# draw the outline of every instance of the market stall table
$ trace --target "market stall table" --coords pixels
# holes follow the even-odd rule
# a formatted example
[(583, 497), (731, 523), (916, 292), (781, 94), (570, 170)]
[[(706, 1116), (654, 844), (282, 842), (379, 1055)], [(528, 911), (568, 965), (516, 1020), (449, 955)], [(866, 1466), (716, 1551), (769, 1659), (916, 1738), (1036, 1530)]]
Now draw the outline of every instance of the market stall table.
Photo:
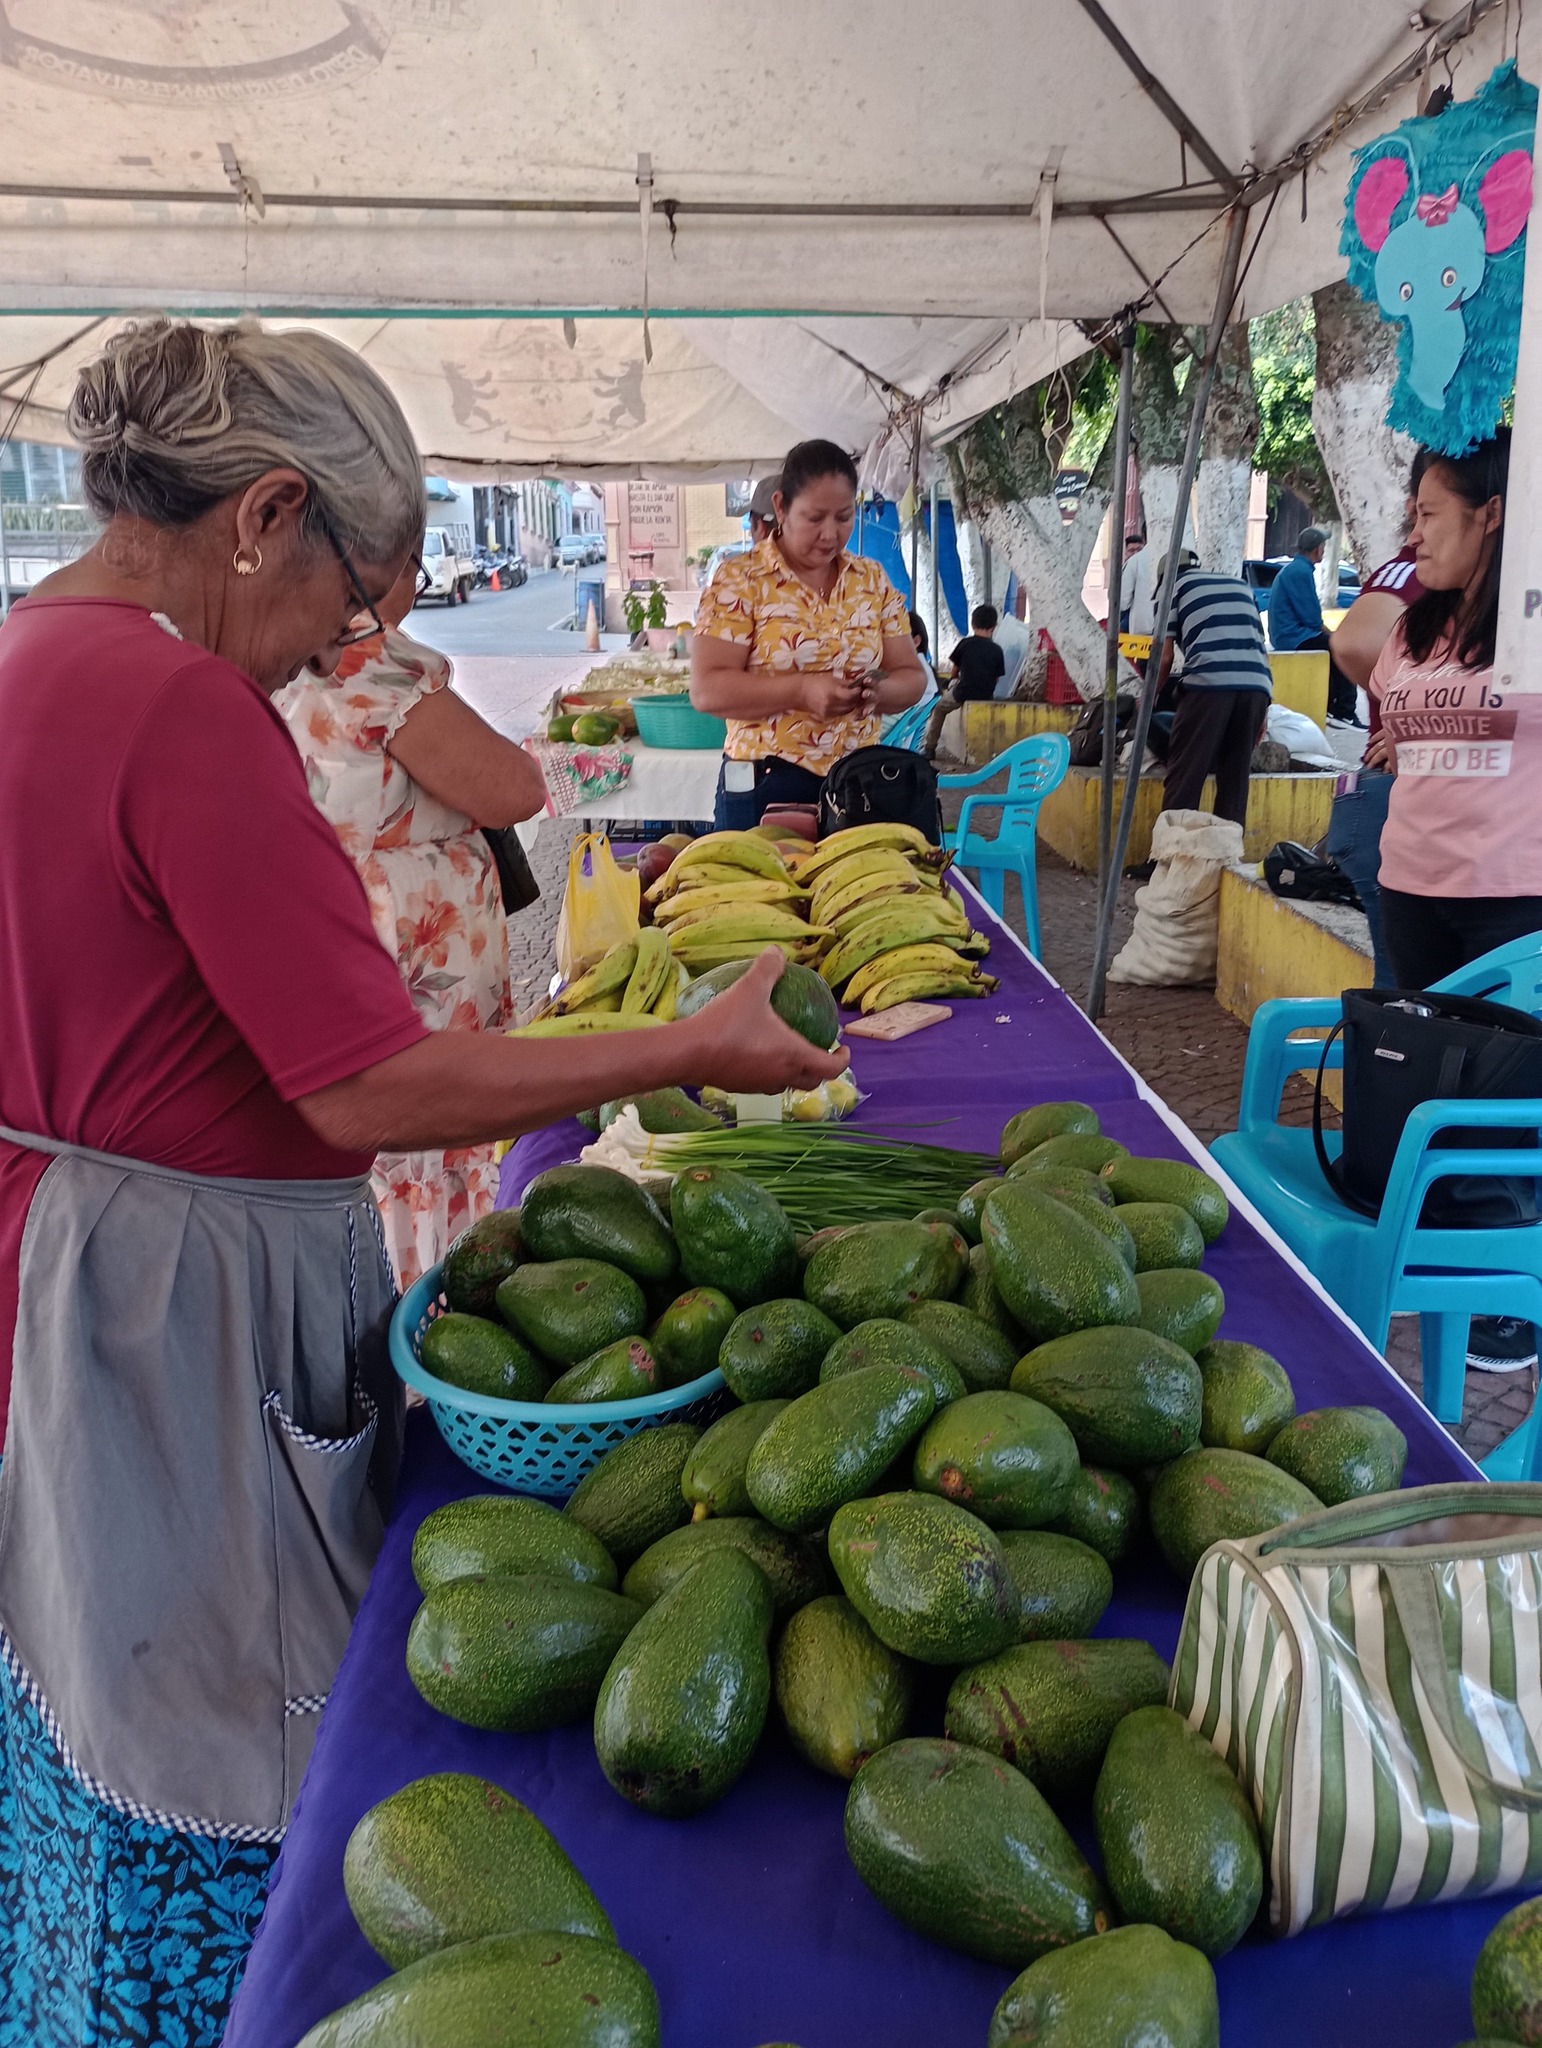
[[(841, 1826), (844, 1786), (799, 1762), (773, 1723), (749, 1772), (720, 1804), (688, 1822), (656, 1820), (631, 1809), (602, 1779), (587, 1722), (536, 1737), (499, 1736), (460, 1726), (427, 1708), (406, 1677), (403, 1646), (418, 1597), (410, 1571), (411, 1536), (425, 1513), (484, 1484), (457, 1464), (423, 1413), (413, 1416), (395, 1516), (328, 1707), (230, 2027), (225, 2048), (291, 2048), (311, 2024), (382, 1977), (385, 1968), (355, 1928), (340, 1885), (343, 1849), (353, 1824), (376, 1802), (425, 1772), (466, 1769), (492, 1778), (526, 1801), (558, 1836), (659, 1988), (667, 2048), (747, 2048), (778, 2039), (810, 2048), (983, 2048), (990, 2012), (1012, 1973), (950, 1952), (905, 1929), (867, 1894), (845, 1856)], [(1136, 1151), (1204, 1160), (1201, 1149), (1015, 941), (998, 928), (993, 966), (1004, 984), (994, 1001), (957, 1004), (952, 1021), (891, 1047), (864, 1041), (857, 1058), (863, 1128), (992, 1151), (1006, 1116), (1031, 1102), (1073, 1095), (1096, 1103), (1106, 1129)], [(1503, 1906), (1483, 1901), (1344, 1922), (1280, 1944), (1256, 1933), (1218, 1964), (1224, 2048), (1446, 2048), (1469, 2032), (1467, 1986), (1476, 1953)], [(1408, 1485), (1476, 1476), (1475, 1468), (1289, 1256), (1240, 1206), (1205, 1261), (1227, 1294), (1222, 1335), (1260, 1343), (1288, 1363), (1301, 1407), (1369, 1401), (1388, 1409), (1409, 1438)], [(1168, 1658), (1176, 1645), (1184, 1589), (1153, 1557), (1118, 1571), (1115, 1598), (1097, 1633), (1146, 1637)], [(572, 1123), (525, 1138), (505, 1162), (505, 1202), (540, 1168), (575, 1154), (584, 1134)], [(1091, 1840), (1085, 1811), (1068, 1816), (1085, 1847)], [(925, 1711), (935, 1719), (942, 1688), (932, 1686)]]

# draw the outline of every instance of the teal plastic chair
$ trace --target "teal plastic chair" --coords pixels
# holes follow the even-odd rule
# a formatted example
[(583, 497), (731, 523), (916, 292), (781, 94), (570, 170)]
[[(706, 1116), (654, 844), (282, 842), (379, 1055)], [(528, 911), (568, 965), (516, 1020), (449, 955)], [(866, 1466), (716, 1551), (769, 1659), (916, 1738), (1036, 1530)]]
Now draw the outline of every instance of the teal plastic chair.
[[(1260, 1007), (1250, 1031), (1237, 1130), (1216, 1138), (1211, 1153), (1377, 1349), (1383, 1350), (1393, 1312), (1420, 1314), (1425, 1404), (1442, 1423), (1461, 1419), (1470, 1317), (1507, 1314), (1542, 1325), (1542, 1225), (1434, 1231), (1417, 1223), (1430, 1184), (1449, 1175), (1542, 1175), (1542, 1148), (1471, 1151), (1431, 1148), (1438, 1133), (1453, 1127), (1542, 1127), (1542, 1101), (1427, 1101), (1408, 1118), (1378, 1218), (1363, 1217), (1339, 1200), (1323, 1179), (1310, 1130), (1283, 1126), (1276, 1120), (1284, 1083), (1292, 1072), (1317, 1070), (1323, 1033), (1340, 1020), (1342, 1004), (1335, 998), (1274, 1000)], [(1480, 996), (1542, 1014), (1542, 935), (1533, 935), (1491, 952), (1434, 986), (1439, 992)], [(1506, 1480), (1542, 1478), (1542, 1421), (1535, 1401), (1526, 1422), (1481, 1462), (1487, 1477)], [(1342, 1046), (1336, 1042), (1328, 1057), (1328, 1069), (1342, 1068)], [(1339, 1150), (1338, 1133), (1326, 1133), (1330, 1154)]]
[[(976, 876), (981, 896), (998, 915), (1004, 914), (1006, 874), (1016, 873), (1021, 890), (1026, 941), (1035, 958), (1042, 952), (1036, 873), (1036, 825), (1041, 802), (1064, 779), (1069, 763), (1069, 741), (1064, 733), (1045, 733), (1021, 740), (973, 773), (938, 776), (939, 789), (977, 789), (1004, 774), (1008, 781), (1005, 790), (966, 796), (955, 830), (944, 835), (956, 865)], [(1001, 813), (996, 833), (989, 838), (975, 826), (976, 813), (992, 809)]]
[(936, 703), (935, 697), (931, 697), (899, 714), (883, 737), (883, 744), (912, 751), (921, 751), (928, 723)]

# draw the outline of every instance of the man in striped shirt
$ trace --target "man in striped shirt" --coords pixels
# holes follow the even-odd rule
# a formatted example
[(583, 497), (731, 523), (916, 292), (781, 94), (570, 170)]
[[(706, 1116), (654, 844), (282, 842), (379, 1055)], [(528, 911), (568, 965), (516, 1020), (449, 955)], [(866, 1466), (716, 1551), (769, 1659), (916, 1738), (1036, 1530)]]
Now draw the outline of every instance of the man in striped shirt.
[(1259, 611), (1250, 587), (1239, 578), (1202, 571), (1192, 553), (1185, 549), (1176, 584), (1169, 634), (1162, 655), (1158, 694), (1167, 681), (1177, 647), (1183, 657), (1178, 703), (1169, 742), (1163, 810), (1197, 809), (1205, 779), (1213, 773), (1216, 783), (1214, 814), (1244, 824), (1252, 756), (1267, 715), (1272, 692), (1272, 679)]

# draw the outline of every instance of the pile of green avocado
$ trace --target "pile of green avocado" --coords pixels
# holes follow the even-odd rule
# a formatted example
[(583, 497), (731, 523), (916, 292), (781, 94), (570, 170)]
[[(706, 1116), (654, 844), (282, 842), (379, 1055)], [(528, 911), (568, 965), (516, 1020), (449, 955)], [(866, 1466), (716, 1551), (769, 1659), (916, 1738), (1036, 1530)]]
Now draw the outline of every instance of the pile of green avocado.
[[(443, 1269), (446, 1313), (424, 1339), (425, 1362), (443, 1380), (528, 1400), (616, 1400), (720, 1371), (735, 1404), (705, 1429), (678, 1420), (640, 1430), (597, 1462), (562, 1510), (508, 1493), (457, 1499), (422, 1521), (412, 1555), (423, 1599), (407, 1638), (408, 1673), (433, 1707), (476, 1728), (530, 1732), (591, 1716), (598, 1763), (618, 1794), (647, 1814), (686, 1818), (724, 1796), (751, 1761), (773, 1706), (800, 1756), (848, 1783), (844, 1841), (855, 1869), (882, 1904), (923, 1935), (1016, 1972), (989, 2029), (989, 2048), (1215, 2048), (1219, 2027), (1212, 1962), (1239, 1941), (1258, 1913), (1265, 1879), (1252, 1808), (1223, 1759), (1168, 1706), (1169, 1670), (1147, 1642), (1094, 1637), (1120, 1565), (1146, 1534), (1185, 1581), (1205, 1548), (1401, 1482), (1405, 1443), (1390, 1419), (1370, 1408), (1297, 1411), (1289, 1377), (1263, 1350), (1216, 1336), (1224, 1300), (1200, 1261), (1228, 1221), (1225, 1192), (1193, 1165), (1128, 1156), (1085, 1104), (1058, 1103), (1015, 1116), (1002, 1134), (1001, 1174), (961, 1192), (955, 1212), (820, 1232), (800, 1245), (772, 1197), (735, 1171), (695, 1167), (675, 1179), (663, 1208), (627, 1178), (598, 1167), (562, 1167), (533, 1181), (519, 1213), (493, 1216), (458, 1239)], [(345, 1886), (360, 1927), (398, 1973), (308, 2035), (304, 2048), (389, 2048), (434, 2037), (432, 2020), (481, 1982), (502, 2011), (537, 1981), (554, 1987), (542, 2048), (655, 2048), (657, 2001), (583, 1881), (537, 1820), (500, 1788), (452, 1775), (418, 1781), (364, 1817), (348, 1848)], [(1065, 1802), (1091, 1797), (1103, 1873), (1096, 1876), (1064, 1826)]]

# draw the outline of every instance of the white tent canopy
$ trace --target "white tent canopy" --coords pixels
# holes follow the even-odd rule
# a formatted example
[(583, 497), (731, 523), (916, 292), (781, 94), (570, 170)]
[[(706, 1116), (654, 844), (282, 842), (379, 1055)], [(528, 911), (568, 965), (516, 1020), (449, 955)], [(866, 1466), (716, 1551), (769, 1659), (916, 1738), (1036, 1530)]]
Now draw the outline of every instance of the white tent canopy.
[[(1350, 150), (1414, 109), (1435, 42), (1448, 42), (1464, 96), (1513, 43), (1511, 10), (1498, 0), (1413, 13), (1409, 0), (1296, 0), (979, 0), (949, 13), (924, 0), (754, 3), (739, 0), (374, 0), (0, 0), (0, 397), (30, 400), (16, 431), (57, 437), (76, 359), (109, 331), (87, 320), (154, 306), (317, 320), (364, 348), (402, 395), (432, 467), (454, 474), (741, 474), (773, 465), (791, 440), (812, 431), (864, 448), (896, 417), (937, 441), (1086, 343), (1065, 321), (1102, 322), (1133, 302), (1185, 323), (1210, 317), (1226, 206), (1256, 196), (1240, 311), (1261, 312), (1333, 277)], [(1542, 29), (1525, 24), (1522, 64)]]

